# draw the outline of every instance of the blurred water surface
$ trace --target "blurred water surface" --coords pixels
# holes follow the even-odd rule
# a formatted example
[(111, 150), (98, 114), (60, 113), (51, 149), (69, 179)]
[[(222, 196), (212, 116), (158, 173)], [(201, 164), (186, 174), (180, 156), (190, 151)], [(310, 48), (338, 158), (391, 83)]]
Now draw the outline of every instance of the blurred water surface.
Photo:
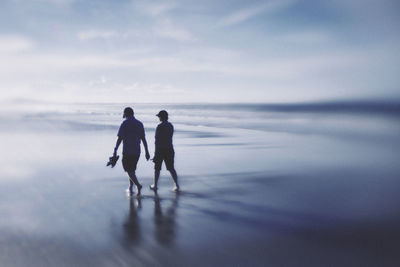
[[(206, 265), (269, 266), (398, 266), (400, 257), (395, 253), (395, 243), (400, 236), (399, 225), (400, 213), (398, 208), (399, 198), (400, 105), (396, 102), (335, 102), (270, 105), (266, 104), (79, 104), (43, 103), (4, 103), (0, 110), (0, 136), (2, 160), (0, 164), (0, 236), (1, 240), (0, 259), (1, 266), (202, 266)], [(159, 121), (155, 115), (161, 109), (166, 109), (175, 128), (176, 166), (183, 190), (178, 195), (170, 191), (173, 182), (163, 169), (159, 194), (155, 195), (146, 188), (141, 197), (128, 197), (124, 191), (128, 182), (119, 162), (114, 169), (104, 167), (112, 152), (124, 106), (133, 106), (136, 117), (144, 123), (150, 152), (154, 151), (154, 131)], [(138, 164), (137, 177), (147, 187), (152, 183), (153, 165), (142, 157)]]

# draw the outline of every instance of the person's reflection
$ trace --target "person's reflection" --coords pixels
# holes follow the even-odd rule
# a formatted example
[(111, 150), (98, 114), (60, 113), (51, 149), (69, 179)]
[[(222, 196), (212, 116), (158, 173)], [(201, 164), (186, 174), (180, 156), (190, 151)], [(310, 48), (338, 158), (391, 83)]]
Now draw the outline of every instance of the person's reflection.
[(161, 200), (155, 191), (154, 200), (154, 209), (155, 237), (158, 242), (163, 245), (169, 245), (173, 243), (175, 236), (175, 223), (176, 209), (178, 205), (178, 201), (179, 193), (177, 192), (171, 204), (164, 213), (161, 206)]
[(129, 246), (137, 244), (140, 239), (140, 226), (139, 217), (137, 212), (141, 209), (141, 200), (140, 198), (136, 198), (130, 197), (129, 200), (130, 201), (129, 206), (129, 213), (126, 220), (123, 225), (123, 229), (125, 234), (124, 237), (124, 241), (123, 239), (124, 244)]

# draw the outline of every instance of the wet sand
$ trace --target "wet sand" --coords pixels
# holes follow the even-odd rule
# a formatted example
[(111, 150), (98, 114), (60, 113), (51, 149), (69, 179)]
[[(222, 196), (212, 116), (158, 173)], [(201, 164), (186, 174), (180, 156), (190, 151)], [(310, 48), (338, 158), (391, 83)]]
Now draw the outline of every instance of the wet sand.
[[(5, 267), (34, 266), (399, 266), (400, 260), (396, 245), (400, 236), (399, 188), (398, 145), (395, 133), (391, 132), (389, 137), (379, 138), (366, 134), (361, 138), (336, 133), (330, 136), (307, 132), (262, 131), (251, 129), (186, 126), (176, 123), (176, 162), (182, 188), (180, 193), (171, 192), (172, 181), (164, 169), (160, 179), (160, 189), (157, 196), (147, 188), (152, 182), (152, 164), (141, 158), (138, 165), (138, 177), (145, 187), (140, 197), (127, 195), (125, 191), (128, 181), (119, 162), (114, 169), (104, 167), (115, 140), (115, 126), (93, 129), (78, 120), (79, 129), (58, 125), (50, 128), (48, 120), (35, 120), (37, 128), (2, 130), (2, 157), (9, 160), (1, 163), (0, 198), (0, 242), (0, 265)], [(150, 128), (147, 133), (149, 144), (154, 133)]]
[(121, 179), (104, 179), (100, 181), (83, 182), (73, 179), (47, 181), (36, 176), (36, 183), (1, 188), (1, 195), (7, 197), (8, 212), (3, 212), (1, 239), (2, 243), (0, 258), (2, 266), (238, 266), (396, 266), (400, 261), (396, 246), (400, 233), (400, 217), (394, 204), (400, 199), (393, 188), (382, 188), (382, 182), (374, 180), (373, 176), (368, 177), (370, 184), (349, 182), (356, 173), (343, 170), (332, 175), (328, 172), (298, 175), (274, 175), (263, 173), (222, 174), (214, 176), (196, 176), (182, 177), (182, 193), (170, 192), (170, 177), (162, 177), (161, 188), (156, 196), (147, 188), (140, 197), (127, 195), (123, 191), (126, 182)]

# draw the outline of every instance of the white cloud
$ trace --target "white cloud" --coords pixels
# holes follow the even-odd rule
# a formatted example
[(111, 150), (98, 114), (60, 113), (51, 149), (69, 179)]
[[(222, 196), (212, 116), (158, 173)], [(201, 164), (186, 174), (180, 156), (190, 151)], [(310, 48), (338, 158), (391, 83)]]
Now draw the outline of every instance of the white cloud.
[[(144, 56), (136, 55), (129, 57), (119, 57), (120, 53), (104, 55), (98, 54), (49, 54), (17, 55), (5, 55), (0, 57), (0, 66), (1, 76), (3, 80), (8, 78), (36, 76), (40, 74), (53, 75), (61, 73), (91, 71), (118, 70), (128, 73), (135, 69), (141, 72), (170, 74), (177, 73), (199, 72), (229, 75), (240, 77), (257, 77), (265, 79), (284, 79), (304, 76), (311, 78), (322, 72), (335, 70), (340, 71), (357, 67), (361, 70), (367, 67), (376, 68), (377, 58), (381, 59), (381, 64), (386, 63), (378, 52), (364, 51), (356, 52), (352, 50), (333, 52), (321, 55), (314, 54), (291, 56), (269, 56), (265, 55), (256, 62), (251, 58), (241, 53), (230, 50), (225, 54), (217, 50), (212, 50), (203, 49), (185, 53), (181, 55), (171, 56)], [(102, 78), (104, 84), (108, 79)]]
[[(167, 15), (168, 11), (175, 9), (177, 6), (177, 4), (173, 2), (164, 3), (166, 2), (143, 2), (139, 3), (135, 3), (135, 7), (147, 15), (151, 16), (152, 22), (154, 22), (151, 33), (158, 37), (170, 39), (183, 42), (191, 41), (195, 41), (198, 39), (189, 30), (180, 24), (175, 23), (171, 16)], [(146, 33), (141, 33), (142, 36), (146, 36)]]
[(160, 22), (154, 29), (154, 33), (160, 37), (172, 39), (177, 41), (188, 42), (186, 41), (192, 42), (197, 40), (197, 38), (189, 31), (188, 30), (173, 24), (170, 20), (165, 19)]
[(145, 95), (150, 94), (177, 94), (182, 93), (185, 91), (170, 84), (156, 83), (134, 83), (134, 84), (126, 86), (125, 89), (127, 91), (140, 91), (144, 93)]
[(270, 12), (274, 12), (280, 9), (285, 8), (294, 2), (294, 0), (272, 0), (265, 3), (253, 6), (240, 9), (231, 14), (226, 16), (222, 18), (218, 24), (221, 27), (234, 25), (245, 21), (250, 19), (261, 14)]
[(137, 6), (143, 11), (147, 14), (153, 16), (159, 16), (175, 8), (176, 8), (176, 4), (172, 2), (169, 1), (168, 3), (164, 2), (156, 3), (139, 3)]
[(82, 31), (78, 33), (78, 39), (86, 41), (86, 40), (99, 39), (109, 39), (118, 37), (122, 37), (126, 36), (126, 34), (122, 34), (115, 31), (111, 31), (95, 30), (90, 30), (86, 31)]
[(40, 2), (45, 2), (53, 4), (63, 5), (67, 5), (72, 3), (76, 1), (77, 0), (36, 0)]
[(16, 35), (5, 35), (1, 36), (0, 34), (0, 53), (9, 53), (20, 52), (30, 50), (33, 46), (33, 42), (29, 39), (25, 37)]
[(77, 1), (78, 0), (28, 0), (30, 1), (24, 0), (10, 0), (14, 3), (13, 4), (24, 7), (22, 6), (34, 5), (32, 6), (43, 3), (44, 4), (57, 5), (61, 7), (64, 7), (69, 5)]
[(296, 31), (298, 32), (293, 32), (276, 36), (275, 40), (286, 43), (288, 42), (290, 43), (303, 44), (314, 44), (312, 45), (331, 42), (334, 40), (330, 34), (320, 31)]

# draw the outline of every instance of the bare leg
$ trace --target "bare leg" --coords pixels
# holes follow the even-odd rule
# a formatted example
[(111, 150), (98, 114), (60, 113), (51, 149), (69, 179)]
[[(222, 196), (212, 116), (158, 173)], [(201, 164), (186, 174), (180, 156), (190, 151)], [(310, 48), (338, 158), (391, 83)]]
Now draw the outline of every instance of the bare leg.
[(133, 182), (131, 178), (129, 176), (129, 190), (130, 192), (134, 191), (132, 190), (134, 182), (133, 184)]
[(179, 187), (177, 174), (175, 170), (176, 169), (173, 169), (169, 170), (169, 171), (173, 179), (174, 180), (175, 186), (174, 190), (177, 191), (179, 190)]
[(132, 183), (134, 183), (136, 185), (138, 192), (139, 195), (140, 193), (140, 189), (141, 191), (142, 186), (137, 179), (136, 174), (135, 176), (135, 172), (129, 172), (128, 174), (130, 178), (130, 190), (133, 191), (131, 190), (133, 185)]
[(150, 189), (155, 190), (153, 191), (157, 190), (158, 182), (160, 174), (160, 170), (155, 170), (154, 175), (154, 184), (150, 186)]

